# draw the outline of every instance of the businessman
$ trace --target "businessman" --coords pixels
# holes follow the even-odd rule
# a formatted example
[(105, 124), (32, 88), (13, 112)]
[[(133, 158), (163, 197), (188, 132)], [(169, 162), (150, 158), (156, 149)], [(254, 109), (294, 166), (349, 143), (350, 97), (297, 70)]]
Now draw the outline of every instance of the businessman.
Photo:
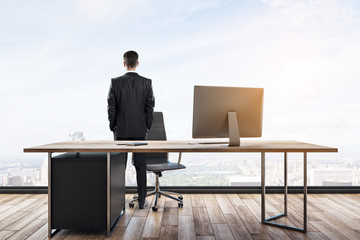
[[(147, 133), (150, 129), (152, 124), (154, 104), (155, 104), (152, 87), (152, 81), (149, 79), (141, 76), (135, 71), (139, 64), (138, 55), (135, 51), (127, 51), (123, 56), (124, 62), (124, 66), (128, 71), (122, 76), (111, 79), (111, 83), (108, 95), (108, 117), (110, 124), (110, 129), (114, 134), (114, 140), (145, 140)], [(145, 200), (147, 192), (146, 163), (146, 153), (133, 153), (135, 169), (136, 167), (137, 181), (138, 201), (140, 210), (146, 207), (147, 203)]]

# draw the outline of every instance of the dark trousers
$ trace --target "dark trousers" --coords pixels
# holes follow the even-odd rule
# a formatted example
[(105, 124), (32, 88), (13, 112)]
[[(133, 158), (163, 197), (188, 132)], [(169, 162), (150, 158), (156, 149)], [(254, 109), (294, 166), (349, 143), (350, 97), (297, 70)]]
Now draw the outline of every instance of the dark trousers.
[[(147, 193), (147, 186), (146, 165), (146, 153), (133, 153), (134, 167), (135, 165), (136, 173), (137, 185), (138, 199), (139, 203), (144, 203)], [(136, 140), (145, 140), (145, 138), (122, 138), (116, 137), (114, 134), (114, 140), (131, 140), (129, 141)], [(126, 169), (126, 164), (125, 167)]]

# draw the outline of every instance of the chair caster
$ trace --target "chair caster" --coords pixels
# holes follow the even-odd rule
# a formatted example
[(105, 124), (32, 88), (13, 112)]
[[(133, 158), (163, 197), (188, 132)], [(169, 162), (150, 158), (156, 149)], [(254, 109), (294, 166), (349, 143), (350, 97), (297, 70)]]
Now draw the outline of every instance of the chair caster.
[(181, 200), (183, 200), (183, 196), (181, 195), (180, 194), (178, 198)]
[(158, 208), (154, 206), (153, 208), (152, 206), (152, 211), (155, 212), (159, 209)]
[(137, 199), (139, 197), (137, 195), (133, 195), (133, 200)]
[(178, 206), (179, 208), (183, 208), (183, 203), (180, 203), (179, 201)]
[(129, 205), (130, 208), (134, 208), (134, 203), (132, 202), (130, 202)]

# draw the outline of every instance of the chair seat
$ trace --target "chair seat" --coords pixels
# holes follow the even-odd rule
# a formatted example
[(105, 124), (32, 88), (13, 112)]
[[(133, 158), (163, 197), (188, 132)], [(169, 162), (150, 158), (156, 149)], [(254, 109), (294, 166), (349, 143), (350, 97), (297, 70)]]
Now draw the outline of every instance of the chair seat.
[(185, 169), (186, 167), (184, 165), (176, 163), (170, 162), (165, 162), (167, 163), (153, 164), (147, 164), (147, 171), (154, 171), (154, 172), (170, 170)]

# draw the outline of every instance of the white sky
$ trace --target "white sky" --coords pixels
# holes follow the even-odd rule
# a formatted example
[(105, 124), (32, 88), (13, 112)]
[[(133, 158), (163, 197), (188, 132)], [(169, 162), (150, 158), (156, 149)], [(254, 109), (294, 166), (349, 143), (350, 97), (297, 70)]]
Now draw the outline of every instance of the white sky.
[(23, 147), (65, 140), (70, 132), (83, 131), (87, 139), (111, 139), (112, 135), (108, 128), (106, 100), (110, 79), (123, 74), (122, 53), (133, 48), (140, 54), (139, 73), (153, 80), (157, 111), (163, 111), (165, 115), (168, 139), (191, 139), (193, 85), (215, 85), (265, 88), (263, 139), (291, 139), (338, 147), (341, 154), (360, 159), (360, 96), (360, 2), (355, 0), (329, 0), (295, 1), (275, 0), (219, 1), (215, 0), (151, 1), (88, 1), (0, 1), (0, 99), (1, 122), (0, 159), (21, 159), (32, 158), (36, 155), (22, 154)]

